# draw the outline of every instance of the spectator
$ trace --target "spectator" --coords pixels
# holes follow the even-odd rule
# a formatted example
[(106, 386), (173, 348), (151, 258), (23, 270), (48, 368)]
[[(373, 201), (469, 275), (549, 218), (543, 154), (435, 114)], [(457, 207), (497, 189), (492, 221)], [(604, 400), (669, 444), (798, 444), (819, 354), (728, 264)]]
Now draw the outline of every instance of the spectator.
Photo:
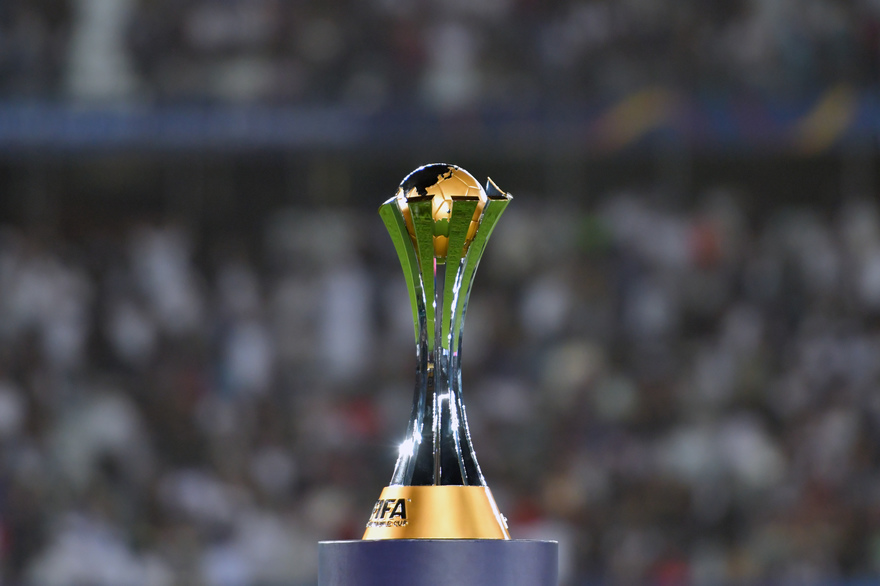
[[(476, 452), (515, 534), (565, 539), (563, 574), (570, 585), (588, 580), (714, 583), (771, 579), (804, 581), (875, 575), (880, 567), (871, 545), (880, 535), (872, 498), (878, 417), (876, 306), (870, 276), (880, 225), (873, 202), (841, 203), (832, 219), (808, 209), (776, 211), (749, 222), (736, 199), (717, 190), (688, 208), (668, 209), (636, 190), (603, 198), (592, 213), (574, 211), (562, 219), (553, 204), (536, 210), (511, 207), (492, 239), (498, 255), (480, 276), (468, 320), (465, 383)], [(316, 540), (359, 537), (373, 494), (390, 476), (394, 455), (382, 450), (399, 440), (411, 391), (409, 311), (393, 253), (364, 254), (384, 241), (351, 238), (359, 211), (332, 215), (302, 210), (275, 214), (259, 254), (204, 239), (177, 226), (139, 227), (118, 236), (121, 254), (87, 260), (89, 233), (70, 244), (7, 227), (0, 245), (0, 371), (0, 515), (4, 580), (38, 584), (174, 584), (309, 583), (314, 578)], [(213, 271), (203, 263), (200, 250), (229, 250)], [(527, 239), (535, 246), (520, 247), (530, 229), (551, 237)]]

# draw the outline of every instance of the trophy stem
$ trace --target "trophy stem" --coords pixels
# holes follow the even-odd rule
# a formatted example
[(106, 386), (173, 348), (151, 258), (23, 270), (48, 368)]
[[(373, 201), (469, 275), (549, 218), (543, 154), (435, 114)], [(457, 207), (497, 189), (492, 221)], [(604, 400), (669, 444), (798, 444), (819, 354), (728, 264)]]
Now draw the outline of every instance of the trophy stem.
[(391, 485), (486, 485), (471, 448), (461, 395), (460, 359), (449, 350), (453, 337), (457, 346), (460, 332), (445, 331), (437, 325), (445, 323), (462, 325), (463, 320), (444, 319), (444, 312), (452, 312), (454, 305), (444, 294), (447, 289), (444, 284), (451, 277), (440, 263), (432, 267), (434, 323), (435, 327), (429, 330), (425, 312), (419, 311), (419, 341), (417, 352), (420, 358), (417, 369), (415, 395), (409, 428), (409, 437), (404, 441), (392, 479)]
[[(488, 238), (511, 198), (489, 182), (489, 198), (481, 205), (477, 198), (458, 199), (453, 203), (443, 227), (444, 234), (438, 236), (431, 197), (416, 195), (402, 203), (400, 197), (392, 198), (380, 207), (380, 213), (398, 252), (412, 304), (418, 358), (412, 414), (392, 478), (391, 485), (433, 485), (486, 486), (473, 449), (461, 392), (461, 335), (473, 279)], [(443, 239), (444, 255), (437, 255), (438, 238)]]

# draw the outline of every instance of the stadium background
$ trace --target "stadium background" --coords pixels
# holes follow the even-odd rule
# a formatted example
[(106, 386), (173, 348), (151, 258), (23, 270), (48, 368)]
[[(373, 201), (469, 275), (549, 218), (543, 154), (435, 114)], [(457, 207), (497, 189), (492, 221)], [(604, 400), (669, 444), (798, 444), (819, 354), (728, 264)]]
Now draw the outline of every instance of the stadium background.
[(315, 583), (317, 540), (358, 537), (377, 493), (388, 480), (409, 408), (414, 357), (403, 277), (375, 210), (408, 171), (425, 162), (451, 161), (515, 195), (487, 250), (472, 298), (464, 344), (464, 389), (480, 463), (515, 536), (560, 539), (564, 584), (870, 584), (880, 577), (880, 218), (876, 195), (880, 5), (868, 0), (665, 1), (401, 0), (294, 2), (275, 0), (5, 0), (0, 15), (0, 583), (41, 586), (308, 585)]

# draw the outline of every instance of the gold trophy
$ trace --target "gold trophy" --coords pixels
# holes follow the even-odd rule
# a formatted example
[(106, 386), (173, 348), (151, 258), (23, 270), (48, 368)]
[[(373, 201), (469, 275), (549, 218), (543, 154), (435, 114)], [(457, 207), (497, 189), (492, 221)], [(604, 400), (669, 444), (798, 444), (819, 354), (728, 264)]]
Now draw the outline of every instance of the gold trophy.
[(410, 297), (416, 339), (417, 373), (412, 412), (389, 487), (383, 489), (366, 525), (365, 540), (406, 539), (510, 539), (505, 519), (498, 509), (476, 460), (461, 394), (461, 335), (473, 278), (487, 242), (499, 218), (512, 198), (489, 179), (484, 190), (473, 176), (456, 165), (432, 164), (418, 168), (403, 180), (396, 194), (378, 209), (399, 255)]

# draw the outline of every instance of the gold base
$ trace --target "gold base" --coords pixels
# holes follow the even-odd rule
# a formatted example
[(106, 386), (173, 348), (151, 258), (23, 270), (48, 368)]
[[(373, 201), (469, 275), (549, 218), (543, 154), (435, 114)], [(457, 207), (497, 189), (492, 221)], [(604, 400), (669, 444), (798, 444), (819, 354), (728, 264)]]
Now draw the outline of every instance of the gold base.
[(510, 539), (506, 521), (499, 511), (488, 487), (480, 486), (389, 486), (384, 488), (366, 526), (363, 540), (404, 539)]

